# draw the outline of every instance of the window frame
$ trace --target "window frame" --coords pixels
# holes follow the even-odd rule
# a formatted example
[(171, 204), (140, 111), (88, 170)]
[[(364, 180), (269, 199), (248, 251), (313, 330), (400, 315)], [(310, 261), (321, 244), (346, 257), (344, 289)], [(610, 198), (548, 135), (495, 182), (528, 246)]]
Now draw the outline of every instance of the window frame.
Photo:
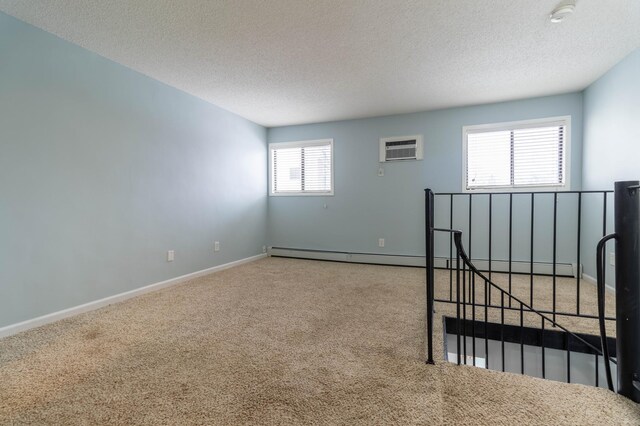
[[(569, 191), (571, 187), (570, 183), (571, 179), (571, 115), (560, 116), (505, 122), (463, 126), (462, 131), (462, 192), (467, 193), (514, 192), (551, 191)], [(480, 130), (488, 132), (493, 131), (501, 131), (559, 125), (565, 125), (565, 133), (563, 151), (564, 184), (532, 185), (509, 185), (469, 188), (467, 186), (467, 165), (468, 135), (474, 131)]]
[[(334, 188), (335, 184), (334, 177), (334, 139), (318, 139), (314, 140), (310, 140), (268, 143), (268, 150), (269, 160), (268, 167), (269, 189), (269, 196), (334, 196)], [(309, 147), (311, 146), (329, 146), (331, 154), (331, 187), (330, 191), (307, 191), (303, 190), (299, 191), (276, 192), (274, 191), (273, 160), (273, 151), (277, 149), (288, 148), (300, 148)]]

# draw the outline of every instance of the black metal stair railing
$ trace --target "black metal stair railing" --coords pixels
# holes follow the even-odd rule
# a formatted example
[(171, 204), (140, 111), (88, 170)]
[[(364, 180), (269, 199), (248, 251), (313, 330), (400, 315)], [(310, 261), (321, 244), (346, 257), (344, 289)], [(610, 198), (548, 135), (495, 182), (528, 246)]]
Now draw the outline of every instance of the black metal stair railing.
[[(482, 257), (483, 269), (491, 279), (495, 273), (507, 273), (509, 293), (513, 293), (512, 278), (516, 273), (528, 277), (528, 304), (543, 313), (552, 315), (554, 320), (559, 316), (566, 316), (597, 319), (598, 315), (585, 309), (580, 303), (584, 297), (581, 266), (584, 260), (583, 247), (585, 230), (584, 225), (585, 207), (592, 219), (601, 220), (601, 230), (593, 230), (603, 236), (607, 235), (611, 217), (609, 210), (612, 190), (588, 190), (582, 191), (562, 191), (490, 192), (456, 193), (451, 192), (433, 193), (432, 208), (438, 200), (439, 228), (464, 229), (468, 255), (477, 264)], [(438, 252), (440, 264), (436, 269), (449, 269), (449, 297), (435, 298), (436, 302), (455, 303), (453, 284), (454, 243), (452, 235), (448, 242), (448, 249), (441, 244), (433, 250)], [(550, 307), (541, 307), (535, 297), (536, 276), (551, 276), (552, 286), (552, 302)], [(562, 304), (558, 303), (559, 277), (574, 279), (575, 291), (572, 301), (575, 308), (568, 309), (569, 300), (564, 299)], [(541, 246), (548, 242), (548, 253), (543, 253), (549, 259), (541, 260)], [(495, 226), (496, 215), (502, 219), (501, 226)], [(496, 242), (506, 245), (500, 254)], [(508, 309), (517, 310), (510, 299)], [(549, 223), (542, 223), (541, 218), (551, 218)], [(615, 317), (606, 317), (606, 321), (615, 321)], [(567, 257), (571, 257), (571, 265), (567, 264)], [(561, 270), (570, 267), (572, 271)]]
[[(518, 321), (520, 341), (520, 371), (523, 375), (525, 371), (524, 341), (523, 337), (525, 333), (525, 314), (537, 316), (540, 325), (542, 354), (541, 363), (542, 377), (546, 377), (545, 360), (545, 328), (554, 328), (563, 332), (566, 340), (567, 381), (571, 381), (571, 353), (572, 341), (579, 343), (595, 355), (595, 375), (597, 384), (599, 375), (598, 364), (600, 356), (604, 360), (607, 371), (607, 384), (610, 390), (614, 390), (609, 371), (609, 362), (616, 362), (607, 357), (601, 348), (557, 322), (555, 306), (551, 312), (543, 312), (533, 307), (533, 294), (528, 303), (511, 293), (511, 285), (507, 291), (492, 281), (491, 277), (486, 275), (475, 266), (464, 249), (461, 230), (434, 228), (434, 193), (430, 190), (426, 190), (425, 196), (426, 220), (426, 241), (427, 343), (427, 363), (433, 363), (433, 322), (434, 302), (439, 300), (435, 298), (434, 255), (435, 232), (448, 232), (455, 248), (455, 268), (450, 264), (450, 299), (443, 302), (456, 303), (456, 362), (468, 364), (467, 352), (471, 353), (471, 362), (475, 367), (477, 338), (476, 328), (478, 324), (476, 313), (479, 313), (480, 323), (484, 323), (482, 338), (484, 342), (485, 368), (489, 368), (489, 332), (490, 314), (495, 314), (498, 310), (500, 319), (499, 325), (501, 350), (501, 369), (505, 371), (505, 331), (508, 325), (505, 321), (505, 312), (515, 313)], [(479, 302), (476, 281), (481, 282)], [(495, 304), (495, 294), (499, 296), (500, 304)], [(468, 348), (467, 337), (471, 337), (470, 352)], [(455, 299), (453, 284), (455, 282)], [(453, 253), (449, 255), (453, 261)], [(467, 336), (468, 328), (471, 336)]]
[[(491, 310), (499, 310), (499, 323), (501, 351), (501, 370), (505, 372), (505, 331), (509, 325), (505, 320), (505, 312), (509, 302), (515, 309), (517, 318), (516, 325), (518, 332), (520, 351), (520, 373), (525, 375), (525, 331), (531, 327), (525, 327), (525, 314), (533, 315), (538, 318), (542, 338), (540, 339), (542, 352), (541, 363), (542, 378), (546, 378), (545, 351), (545, 329), (552, 327), (563, 332), (565, 339), (567, 382), (571, 382), (571, 348), (577, 344), (582, 346), (595, 356), (594, 374), (596, 385), (598, 385), (599, 375), (598, 367), (600, 358), (604, 359), (605, 367), (617, 361), (608, 358), (602, 350), (583, 336), (571, 331), (559, 323), (550, 316), (540, 312), (522, 300), (493, 282), (471, 262), (463, 247), (461, 231), (435, 228), (435, 232), (447, 232), (453, 235), (456, 251), (455, 286), (456, 314), (456, 348), (457, 364), (467, 364), (470, 355), (472, 365), (476, 366), (477, 352), (477, 339), (484, 341), (485, 368), (489, 368), (489, 327)], [(488, 301), (492, 291), (499, 295), (500, 305), (490, 305)], [(477, 304), (477, 280), (481, 283), (480, 291), (482, 300)], [(607, 384), (610, 390), (614, 390), (610, 372), (607, 376)], [(476, 332), (478, 326), (483, 323), (482, 334)], [(471, 348), (468, 348), (467, 338), (471, 339)], [(480, 308), (480, 320), (478, 320), (478, 308)]]
[[(590, 191), (578, 191), (578, 261), (575, 273), (577, 281), (577, 304), (575, 313), (556, 311), (556, 252), (557, 194), (554, 194), (553, 253), (553, 308), (549, 311), (534, 307), (533, 290), (533, 269), (534, 207), (535, 193), (531, 193), (530, 290), (528, 303), (513, 294), (511, 285), (512, 205), (513, 194), (509, 194), (509, 271), (509, 286), (504, 288), (492, 281), (491, 254), (491, 211), (492, 194), (489, 194), (489, 265), (487, 274), (475, 265), (470, 255), (465, 251), (462, 240), (462, 230), (434, 228), (434, 192), (425, 189), (426, 227), (427, 363), (433, 363), (433, 318), (435, 302), (456, 303), (456, 318), (444, 317), (444, 324), (456, 333), (456, 362), (469, 364), (468, 351), (471, 355), (471, 364), (476, 365), (477, 353), (477, 338), (484, 342), (485, 368), (489, 368), (489, 339), (499, 341), (501, 346), (501, 369), (505, 372), (505, 341), (520, 344), (520, 373), (525, 374), (525, 343), (525, 338), (538, 341), (542, 351), (541, 364), (542, 377), (545, 377), (545, 342), (551, 342), (553, 348), (566, 350), (566, 381), (571, 382), (571, 352), (595, 355), (594, 371), (596, 387), (599, 379), (599, 358), (603, 359), (608, 389), (614, 390), (610, 363), (617, 365), (617, 392), (640, 403), (640, 181), (615, 182), (614, 203), (615, 233), (607, 235), (606, 191), (595, 191), (603, 193), (603, 237), (596, 248), (598, 315), (586, 315), (580, 308), (580, 225), (581, 195)], [(435, 232), (449, 233), (449, 299), (435, 299), (434, 253)], [(616, 286), (616, 314), (614, 318), (605, 316), (604, 245), (613, 238), (616, 242), (615, 258)], [(600, 337), (574, 333), (556, 321), (557, 314), (599, 320)], [(616, 320), (616, 341), (606, 337), (606, 320)], [(468, 232), (471, 233), (472, 196), (469, 196), (469, 217)], [(450, 224), (453, 224), (453, 194), (450, 195)], [(492, 300), (492, 292), (499, 295), (499, 304)], [(540, 326), (531, 326), (531, 316)], [(494, 323), (489, 320), (491, 316), (500, 318)], [(455, 246), (455, 269), (453, 263), (453, 246)], [(505, 311), (512, 317), (506, 322)], [(467, 235), (467, 241), (471, 244), (471, 235)], [(469, 345), (466, 338), (471, 338)]]

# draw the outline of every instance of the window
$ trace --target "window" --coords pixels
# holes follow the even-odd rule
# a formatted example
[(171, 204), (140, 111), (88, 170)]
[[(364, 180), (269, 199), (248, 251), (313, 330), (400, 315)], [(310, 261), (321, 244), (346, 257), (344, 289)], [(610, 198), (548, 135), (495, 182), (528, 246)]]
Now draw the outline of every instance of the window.
[(270, 195), (333, 195), (333, 139), (320, 140), (296, 142), (276, 143), (269, 144), (270, 166)]
[(558, 189), (568, 189), (570, 130), (570, 116), (553, 118), (474, 126), (464, 126), (463, 131), (463, 140), (464, 148), (463, 169), (465, 190), (501, 189), (529, 189), (533, 187), (552, 187)]

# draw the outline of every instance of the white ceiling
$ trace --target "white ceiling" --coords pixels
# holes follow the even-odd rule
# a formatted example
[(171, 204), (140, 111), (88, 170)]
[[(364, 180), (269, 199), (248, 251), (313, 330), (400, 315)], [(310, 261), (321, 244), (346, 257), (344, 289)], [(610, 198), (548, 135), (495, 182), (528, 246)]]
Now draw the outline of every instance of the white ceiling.
[(273, 126), (392, 114), (500, 101), (582, 90), (640, 44), (640, 0), (578, 0), (575, 14), (561, 24), (550, 24), (547, 16), (560, 0), (227, 0), (0, 0), (0, 10), (138, 71), (264, 125)]

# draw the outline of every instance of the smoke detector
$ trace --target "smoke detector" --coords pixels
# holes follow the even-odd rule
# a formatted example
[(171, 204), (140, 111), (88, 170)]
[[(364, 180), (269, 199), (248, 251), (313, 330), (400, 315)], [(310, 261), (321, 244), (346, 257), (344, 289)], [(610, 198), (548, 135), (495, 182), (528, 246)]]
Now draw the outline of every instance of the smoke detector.
[(552, 23), (559, 23), (563, 21), (566, 17), (574, 13), (575, 9), (575, 3), (562, 3), (556, 7), (551, 13), (549, 17)]

